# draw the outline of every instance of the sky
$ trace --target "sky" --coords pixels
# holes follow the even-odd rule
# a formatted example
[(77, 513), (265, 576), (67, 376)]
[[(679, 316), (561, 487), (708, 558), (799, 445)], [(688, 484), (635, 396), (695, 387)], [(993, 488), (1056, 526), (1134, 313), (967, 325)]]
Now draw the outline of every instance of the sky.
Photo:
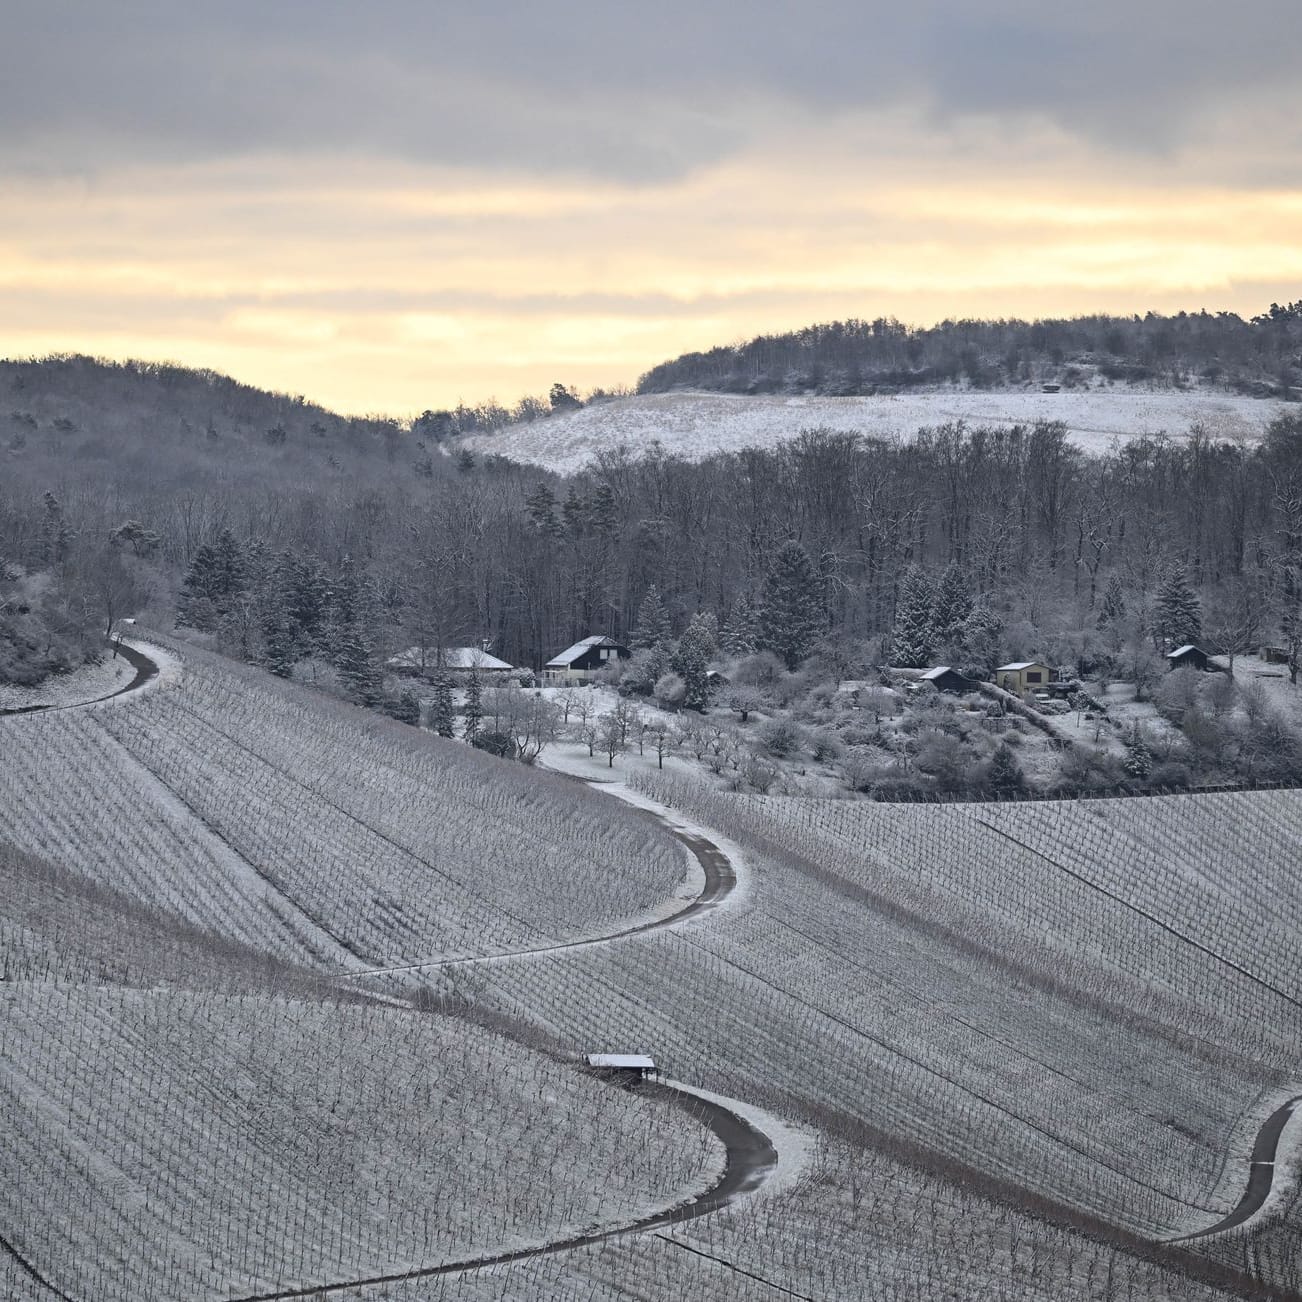
[(956, 317), (1046, 316), (1203, 308), (1251, 313), (1302, 297), (1302, 10), (1295, 0), (1093, 0), (1087, 7), (993, 0), (686, 2), (357, 0), (6, 0), (0, 71), (0, 357), (72, 352), (184, 362), (351, 412), (410, 416), (428, 408), (546, 391), (552, 383), (612, 387), (679, 353), (833, 318), (891, 316), (916, 325)]

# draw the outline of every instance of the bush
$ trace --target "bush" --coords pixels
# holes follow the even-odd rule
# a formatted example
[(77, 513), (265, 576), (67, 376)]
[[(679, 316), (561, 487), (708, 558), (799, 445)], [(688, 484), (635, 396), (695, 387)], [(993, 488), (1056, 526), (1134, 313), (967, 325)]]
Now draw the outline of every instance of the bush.
[(825, 762), (838, 759), (844, 750), (844, 745), (841, 739), (833, 732), (823, 729), (819, 729), (810, 735), (809, 742), (811, 753), (816, 762)]
[(1170, 761), (1153, 766), (1150, 777), (1150, 784), (1154, 787), (1180, 789), (1188, 788), (1192, 782), (1192, 774), (1187, 765), (1180, 762)]
[(514, 737), (507, 733), (492, 731), (479, 731), (474, 737), (472, 743), (473, 747), (504, 759), (514, 759), (516, 755), (516, 745)]
[(792, 721), (782, 718), (776, 718), (765, 721), (758, 730), (758, 737), (761, 744), (776, 758), (785, 758), (799, 750), (802, 742), (802, 730)]

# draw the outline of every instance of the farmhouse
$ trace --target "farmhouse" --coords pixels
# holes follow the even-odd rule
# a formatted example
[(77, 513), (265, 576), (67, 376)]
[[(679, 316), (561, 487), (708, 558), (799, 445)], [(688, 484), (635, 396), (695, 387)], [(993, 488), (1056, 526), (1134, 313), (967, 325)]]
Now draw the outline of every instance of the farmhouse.
[(1187, 644), (1167, 653), (1165, 657), (1169, 670), (1188, 667), (1207, 672), (1219, 672), (1219, 667), (1212, 663), (1208, 654), (1194, 644)]
[(469, 676), (472, 670), (481, 678), (499, 680), (507, 678), (518, 672), (513, 666), (478, 647), (460, 647), (428, 648), (412, 647), (387, 660), (387, 667), (394, 673), (431, 678), (441, 672), (453, 677)]
[(996, 667), (995, 680), (998, 686), (1008, 691), (1019, 694), (1029, 691), (1043, 690), (1054, 677), (1052, 669), (1041, 662), (1014, 662)]
[(605, 1079), (632, 1083), (659, 1074), (654, 1059), (646, 1055), (626, 1054), (601, 1054), (585, 1054), (585, 1064), (596, 1071)]
[(592, 682), (599, 672), (618, 660), (630, 658), (630, 652), (628, 647), (605, 635), (592, 635), (572, 645), (547, 662), (543, 671), (543, 681), (552, 684)]

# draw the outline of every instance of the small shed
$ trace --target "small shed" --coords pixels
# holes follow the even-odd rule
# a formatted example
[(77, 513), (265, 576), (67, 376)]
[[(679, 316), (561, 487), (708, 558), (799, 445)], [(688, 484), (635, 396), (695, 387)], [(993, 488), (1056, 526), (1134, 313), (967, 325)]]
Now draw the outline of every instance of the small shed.
[(1266, 664), (1287, 664), (1289, 659), (1288, 649), (1281, 646), (1270, 645), (1260, 647), (1260, 657)]
[(592, 635), (570, 646), (547, 662), (543, 670), (543, 681), (550, 684), (569, 684), (593, 681), (599, 672), (620, 660), (629, 658), (631, 653), (628, 647), (605, 635)]
[(585, 1055), (584, 1060), (586, 1065), (600, 1074), (603, 1079), (631, 1083), (643, 1080), (649, 1076), (653, 1077), (659, 1073), (655, 1063), (651, 1056), (636, 1054), (595, 1053)]
[(1014, 662), (996, 667), (995, 680), (998, 686), (1008, 691), (1019, 694), (1029, 691), (1043, 690), (1052, 681), (1054, 676), (1051, 668), (1043, 662)]
[(941, 692), (962, 694), (977, 690), (977, 683), (947, 665), (927, 669), (918, 680), (922, 683), (929, 683)]
[(1208, 654), (1196, 645), (1187, 644), (1167, 653), (1165, 657), (1170, 671), (1180, 668), (1192, 668), (1206, 672), (1217, 672), (1219, 667), (1212, 663)]

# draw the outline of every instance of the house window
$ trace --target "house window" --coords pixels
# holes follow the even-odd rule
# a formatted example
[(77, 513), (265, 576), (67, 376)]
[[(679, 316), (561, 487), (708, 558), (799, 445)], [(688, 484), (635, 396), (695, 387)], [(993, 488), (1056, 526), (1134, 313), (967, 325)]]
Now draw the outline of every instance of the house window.
[(603, 661), (609, 660), (611, 652), (609, 648), (601, 648), (599, 652), (599, 658)]
[(1042, 680), (1042, 676), (1040, 672), (1036, 671), (1028, 671), (1026, 674), (1026, 681), (1029, 683), (1040, 683)]

